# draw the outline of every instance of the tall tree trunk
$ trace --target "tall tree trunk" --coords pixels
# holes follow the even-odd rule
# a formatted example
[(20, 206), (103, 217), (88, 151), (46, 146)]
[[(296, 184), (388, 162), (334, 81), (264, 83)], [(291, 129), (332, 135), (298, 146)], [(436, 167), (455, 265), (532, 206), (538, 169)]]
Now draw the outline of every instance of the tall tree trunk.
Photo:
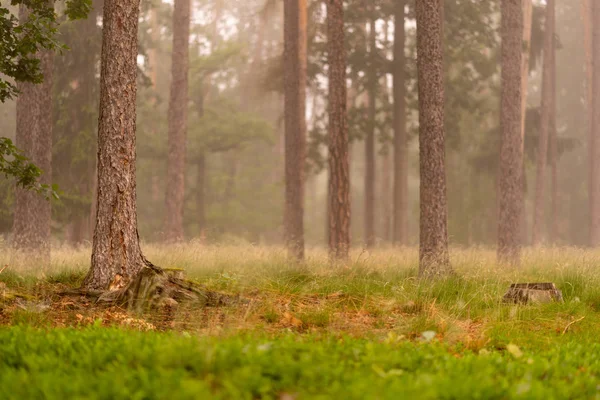
[(523, 9), (521, 0), (502, 0), (501, 7), (501, 38), (502, 42), (501, 57), (502, 70), (501, 111), (502, 141), (500, 153), (499, 188), (498, 248), (498, 258), (500, 262), (518, 265), (520, 261), (521, 242), (520, 237), (520, 226), (523, 204), (523, 189), (522, 185), (523, 173), (523, 148), (521, 132), (521, 84), (522, 52)]
[(206, 160), (205, 153), (203, 152), (198, 155), (197, 164), (196, 204), (197, 221), (199, 229), (200, 236), (204, 236), (206, 228), (206, 201), (205, 192), (206, 182)]
[(329, 78), (329, 187), (328, 191), (329, 247), (330, 254), (334, 259), (345, 260), (349, 258), (350, 236), (350, 184), (348, 128), (347, 119), (346, 55), (345, 42), (343, 0), (327, 0), (327, 27)]
[[(593, 149), (594, 137), (594, 133), (592, 121), (593, 107), (593, 45), (592, 22), (592, 8), (589, 0), (581, 0), (581, 9), (584, 31), (584, 39), (583, 37), (585, 51), (586, 79), (586, 100), (587, 116), (588, 138), (588, 193), (589, 199), (588, 210), (590, 217), (594, 214), (593, 210), (595, 205), (592, 196), (593, 179), (592, 172), (594, 169), (594, 153)], [(589, 241), (591, 245), (591, 221), (589, 231), (590, 232)]]
[[(521, 74), (522, 76), (522, 80), (521, 123), (521, 127), (522, 145), (524, 146), (525, 140), (525, 128), (527, 105), (529, 69), (529, 64), (531, 49), (532, 19), (533, 9), (532, 0), (524, 0), (523, 8), (524, 6), (523, 19), (524, 17), (523, 39), (523, 45), (524, 49), (523, 53)], [(528, 240), (527, 217), (526, 207), (523, 207), (521, 215), (521, 228), (522, 244), (526, 244)], [(526, 199), (527, 191), (527, 184), (525, 172), (525, 164), (523, 164), (523, 199)], [(524, 153), (524, 148), (522, 150)]]
[(406, 126), (406, 117), (405, 58), (405, 0), (396, 0), (395, 9), (394, 54), (394, 109), (393, 113), (394, 125), (394, 197), (393, 204), (394, 211), (393, 231), (394, 244), (399, 245), (407, 245), (407, 229), (408, 189), (407, 139)]
[[(53, 51), (41, 50), (37, 55), (44, 78), (42, 84), (19, 83), (19, 89), (21, 93), (17, 99), (17, 120), (16, 143), (25, 153), (43, 172), (40, 182), (44, 184), (50, 184), (52, 177), (52, 98), (54, 55)], [(13, 233), (13, 246), (35, 257), (37, 261), (46, 264), (50, 262), (51, 218), (51, 206), (50, 202), (38, 194), (17, 187), (15, 203)], [(21, 20), (27, 19), (30, 11), (22, 4), (19, 12)], [(48, 2), (48, 7), (53, 7), (53, 2)]]
[[(391, 229), (393, 217), (392, 216), (391, 177), (392, 167), (391, 150), (389, 144), (385, 141), (383, 154), (381, 158), (381, 202), (382, 213), (381, 217), (382, 225), (382, 239), (388, 243), (392, 240), (392, 234)], [(384, 93), (384, 103), (387, 108), (390, 104), (390, 98), (393, 94), (388, 82), (388, 74), (384, 73), (380, 79), (380, 85), (383, 89)], [(384, 37), (383, 46), (385, 50), (385, 59), (388, 60), (390, 55), (388, 50), (389, 46), (390, 21), (386, 18), (384, 25)]]
[(532, 241), (533, 246), (539, 245), (542, 241), (543, 229), (545, 222), (544, 213), (545, 209), (546, 189), (546, 168), (548, 160), (548, 144), (552, 102), (551, 95), (553, 82), (552, 81), (552, 49), (554, 45), (554, 0), (547, 0), (546, 7), (546, 17), (543, 64), (542, 90), (540, 131), (539, 135), (537, 159), (537, 170)]
[(592, 157), (591, 185), (590, 196), (591, 210), (590, 245), (597, 248), (600, 244), (600, 207), (598, 203), (600, 200), (600, 105), (600, 73), (596, 73), (600, 66), (600, 3), (597, 1), (592, 1), (592, 23), (593, 37), (592, 41), (593, 47), (593, 57), (592, 98), (592, 141), (591, 145)]
[(186, 150), (188, 95), (189, 47), (190, 17), (190, 0), (175, 0), (173, 19), (172, 77), (168, 115), (169, 135), (169, 144), (166, 199), (165, 232), (167, 241), (179, 241), (184, 238), (183, 221), (183, 215), (185, 188), (185, 160)]
[(306, 118), (305, 114), (307, 71), (306, 55), (307, 47), (306, 24), (307, 13), (306, 0), (284, 0), (284, 69), (285, 91), (285, 201), (284, 220), (285, 242), (290, 256), (301, 261), (304, 257), (304, 195), (306, 140)]
[(83, 288), (96, 290), (115, 289), (125, 285), (145, 266), (150, 265), (141, 252), (137, 227), (136, 188), (135, 166), (136, 162), (136, 107), (138, 42), (137, 38), (139, 7), (139, 0), (105, 0), (103, 18), (103, 40), (101, 62), (100, 93), (100, 109), (98, 135), (98, 186), (96, 224), (94, 233), (91, 268), (83, 283)]
[(442, 14), (443, 2), (436, 0), (416, 0), (417, 39), (417, 53), (419, 116), (420, 172), (421, 183), (420, 188), (420, 258), (419, 275), (424, 276), (445, 275), (451, 273), (448, 249), (446, 179), (445, 164), (444, 91)]
[[(551, 207), (550, 230), (550, 243), (555, 244), (558, 238), (558, 158), (556, 116), (556, 106), (557, 102), (556, 93), (556, 47), (553, 39), (551, 52), (552, 56), (551, 65), (551, 87), (550, 96), (551, 98), (549, 132), (550, 136), (549, 147), (549, 154), (551, 170)], [(554, 0), (552, 0), (552, 3), (548, 2), (549, 7), (551, 3), (554, 7)], [(555, 17), (555, 13), (553, 10), (553, 20)]]
[(365, 141), (365, 209), (364, 213), (365, 233), (365, 244), (367, 248), (372, 248), (375, 244), (375, 187), (376, 173), (375, 150), (376, 105), (378, 80), (375, 65), (375, 61), (377, 56), (376, 39), (376, 26), (374, 16), (369, 25), (368, 53), (371, 61), (370, 63), (371, 67), (367, 74), (368, 96), (367, 102), (368, 112), (368, 126)]

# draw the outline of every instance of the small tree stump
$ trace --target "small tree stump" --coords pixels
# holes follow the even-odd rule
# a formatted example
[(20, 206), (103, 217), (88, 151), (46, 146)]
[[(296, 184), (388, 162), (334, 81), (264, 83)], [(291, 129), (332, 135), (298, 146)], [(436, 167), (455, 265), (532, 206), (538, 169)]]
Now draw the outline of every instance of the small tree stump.
[(547, 303), (555, 301), (558, 302), (563, 302), (562, 292), (556, 288), (555, 283), (518, 283), (510, 285), (510, 287), (503, 297), (503, 302), (507, 303), (524, 304), (532, 304)]

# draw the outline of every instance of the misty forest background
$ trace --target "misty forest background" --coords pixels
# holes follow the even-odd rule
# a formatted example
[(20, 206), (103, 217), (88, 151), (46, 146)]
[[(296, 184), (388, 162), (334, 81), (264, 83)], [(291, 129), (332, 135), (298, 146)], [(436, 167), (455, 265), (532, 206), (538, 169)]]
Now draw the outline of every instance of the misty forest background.
[[(284, 201), (283, 2), (273, 1), (193, 0), (190, 39), (189, 100), (183, 224), (185, 238), (210, 242), (282, 244)], [(446, 165), (448, 196), (448, 229), (450, 244), (463, 246), (494, 245), (497, 239), (497, 175), (500, 147), (500, 2), (446, 0), (444, 18)], [(348, 69), (348, 104), (352, 219), (351, 232), (352, 246), (365, 245), (365, 199), (372, 195), (376, 244), (393, 243), (393, 136), (393, 66), (395, 1), (350, 1), (344, 15)], [(89, 18), (60, 24), (60, 40), (70, 48), (55, 57), (53, 92), (52, 182), (60, 187), (60, 198), (52, 201), (52, 240), (75, 245), (91, 242), (95, 196), (102, 1), (94, 0)], [(556, 79), (557, 191), (547, 184), (544, 241), (558, 245), (587, 246), (589, 228), (587, 170), (588, 113), (586, 106), (586, 54), (580, 1), (559, 1), (556, 5)], [(139, 231), (142, 240), (152, 242), (166, 240), (165, 231), (167, 186), (168, 112), (173, 36), (173, 3), (142, 0), (139, 33), (140, 50), (137, 131), (137, 187)], [(326, 10), (321, 1), (308, 1), (308, 77), (306, 114), (308, 137), (305, 207), (305, 236), (308, 246), (327, 244), (327, 99)], [(405, 8), (406, 104), (408, 197), (406, 246), (419, 243), (419, 200), (418, 115), (416, 71), (416, 28), (413, 3), (408, 1)], [(526, 211), (523, 241), (530, 244), (540, 117), (545, 4), (534, 0), (525, 136)], [(0, 181), (0, 233), (10, 238), (15, 204), (14, 181), (4, 179)], [(14, 138), (16, 127), (15, 100), (0, 104), (3, 136)], [(370, 170), (364, 142), (374, 134), (374, 170)], [(551, 196), (555, 196), (556, 210), (551, 210)]]

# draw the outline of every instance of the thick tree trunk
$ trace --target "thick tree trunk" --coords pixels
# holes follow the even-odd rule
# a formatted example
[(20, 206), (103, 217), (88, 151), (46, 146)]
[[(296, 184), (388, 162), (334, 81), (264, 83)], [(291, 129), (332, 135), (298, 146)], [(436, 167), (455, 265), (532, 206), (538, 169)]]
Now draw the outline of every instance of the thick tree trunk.
[(105, 0), (103, 18), (103, 39), (101, 63), (100, 94), (100, 109), (98, 135), (98, 186), (96, 224), (94, 235), (91, 268), (83, 283), (83, 288), (95, 290), (117, 289), (126, 285), (143, 267), (151, 265), (143, 256), (140, 247), (137, 226), (136, 191), (136, 148), (136, 108), (138, 43), (137, 38), (139, 7), (139, 0)]
[(417, 37), (417, 54), (419, 113), (420, 175), (421, 179), (420, 196), (420, 260), (419, 275), (424, 276), (445, 275), (451, 273), (448, 249), (446, 180), (445, 163), (444, 92), (442, 11), (443, 3), (438, 0), (416, 0)]
[(544, 213), (546, 204), (545, 199), (547, 198), (546, 189), (546, 173), (548, 158), (548, 148), (550, 121), (552, 114), (551, 110), (553, 101), (551, 97), (553, 78), (552, 73), (553, 69), (552, 62), (552, 50), (554, 46), (554, 20), (554, 0), (547, 0), (543, 64), (542, 90), (540, 131), (539, 135), (537, 159), (537, 169), (533, 227), (532, 242), (534, 246), (541, 244), (545, 222)]
[(502, 68), (501, 113), (502, 139), (500, 155), (499, 188), (498, 248), (498, 258), (500, 262), (518, 265), (520, 260), (521, 241), (520, 234), (520, 226), (523, 204), (523, 189), (522, 184), (523, 166), (523, 148), (521, 132), (521, 86), (523, 9), (521, 0), (502, 0), (501, 7), (501, 38), (502, 42), (501, 57)]
[(290, 256), (299, 260), (304, 259), (304, 195), (306, 140), (306, 119), (305, 112), (307, 72), (306, 56), (307, 46), (306, 28), (307, 18), (306, 0), (284, 0), (284, 70), (285, 92), (285, 201), (284, 220), (285, 242)]
[[(52, 98), (54, 55), (53, 51), (43, 50), (37, 54), (44, 77), (43, 83), (37, 85), (29, 83), (19, 83), (19, 89), (21, 93), (17, 99), (17, 121), (16, 144), (43, 172), (40, 182), (44, 184), (50, 184), (52, 177)], [(31, 255), (39, 262), (47, 265), (50, 261), (51, 219), (51, 204), (43, 196), (17, 187), (15, 203), (13, 233), (13, 246)], [(25, 6), (20, 5), (20, 16), (21, 20), (28, 18), (28, 11)], [(47, 7), (53, 7), (53, 2), (49, 2)]]
[(171, 84), (168, 118), (169, 130), (169, 144), (166, 199), (165, 231), (166, 241), (179, 241), (184, 238), (183, 221), (183, 214), (185, 187), (185, 165), (187, 124), (188, 92), (189, 48), (190, 16), (190, 0), (175, 0), (174, 6), (173, 23), (172, 79)]
[(405, 60), (405, 4), (405, 0), (396, 0), (395, 11), (394, 56), (394, 109), (393, 113), (394, 123), (394, 185), (393, 206), (394, 210), (393, 237), (395, 245), (407, 245), (407, 220), (408, 198), (408, 177), (406, 115)]
[(350, 241), (350, 187), (349, 148), (347, 114), (346, 59), (344, 24), (343, 0), (327, 0), (327, 36), (328, 40), (329, 88), (329, 186), (328, 191), (329, 249), (331, 257), (339, 260), (347, 260), (349, 255)]
[(376, 176), (375, 145), (376, 110), (377, 90), (378, 80), (375, 68), (376, 52), (376, 27), (374, 19), (369, 24), (368, 54), (371, 60), (371, 67), (367, 77), (368, 93), (367, 101), (368, 113), (368, 127), (365, 140), (365, 179), (364, 183), (365, 191), (364, 215), (365, 231), (365, 247), (372, 248), (375, 244), (376, 235), (375, 232), (375, 194), (376, 190), (375, 186)]
[(591, 186), (590, 195), (591, 211), (590, 244), (593, 248), (600, 246), (600, 206), (598, 203), (600, 200), (600, 104), (600, 73), (596, 73), (600, 66), (600, 3), (597, 1), (592, 1), (592, 26), (593, 36), (592, 40), (593, 50), (593, 58), (592, 97), (592, 141), (591, 145), (592, 157)]

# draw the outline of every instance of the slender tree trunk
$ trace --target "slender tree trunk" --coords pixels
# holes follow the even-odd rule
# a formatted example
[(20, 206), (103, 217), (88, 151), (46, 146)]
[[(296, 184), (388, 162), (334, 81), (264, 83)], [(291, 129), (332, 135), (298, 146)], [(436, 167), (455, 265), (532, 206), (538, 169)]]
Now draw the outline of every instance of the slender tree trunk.
[[(37, 54), (44, 77), (43, 83), (37, 85), (29, 83), (19, 83), (19, 89), (21, 93), (17, 99), (17, 122), (16, 143), (25, 153), (43, 172), (40, 182), (44, 184), (50, 184), (52, 177), (52, 98), (54, 55), (53, 51), (43, 50)], [(47, 265), (50, 261), (51, 217), (51, 204), (43, 196), (17, 187), (15, 203), (13, 233), (13, 246), (35, 257), (37, 261)], [(21, 20), (27, 19), (29, 12), (25, 6), (20, 5), (20, 16)], [(53, 2), (48, 2), (48, 7), (53, 7)]]
[(417, 39), (417, 54), (419, 113), (420, 175), (421, 179), (420, 194), (420, 260), (419, 275), (424, 276), (445, 275), (451, 273), (448, 249), (446, 180), (445, 163), (444, 92), (442, 10), (444, 4), (438, 0), (416, 0)]
[(150, 265), (141, 252), (137, 227), (136, 188), (135, 166), (137, 69), (138, 42), (137, 38), (139, 7), (139, 0), (105, 0), (103, 18), (103, 39), (101, 63), (100, 92), (100, 109), (98, 135), (98, 196), (91, 268), (83, 283), (83, 288), (96, 290), (117, 289), (125, 285), (145, 266)]
[(545, 222), (544, 213), (545, 209), (546, 189), (546, 168), (548, 160), (548, 144), (552, 102), (551, 95), (553, 82), (552, 81), (552, 49), (554, 45), (554, 0), (547, 0), (543, 64), (542, 92), (541, 109), (541, 124), (538, 143), (536, 189), (535, 194), (533, 229), (532, 242), (534, 246), (541, 244)]
[(595, 73), (600, 67), (600, 3), (597, 1), (592, 1), (592, 26), (593, 36), (592, 40), (593, 48), (593, 57), (592, 98), (592, 140), (591, 147), (592, 155), (591, 188), (590, 192), (591, 212), (590, 245), (597, 248), (600, 244), (600, 207), (597, 202), (600, 201), (600, 95), (600, 73)]
[(396, 0), (395, 9), (394, 57), (394, 109), (393, 113), (394, 123), (394, 207), (393, 236), (395, 245), (407, 245), (407, 229), (408, 189), (407, 139), (406, 126), (406, 115), (405, 60), (405, 0)]
[[(592, 8), (589, 0), (581, 0), (581, 9), (584, 31), (584, 38), (586, 74), (586, 100), (587, 116), (588, 138), (588, 193), (589, 199), (588, 210), (590, 217), (594, 214), (594, 210), (595, 204), (592, 191), (593, 185), (593, 178), (592, 171), (594, 171), (594, 133), (592, 121), (593, 107), (593, 78), (594, 74), (593, 69), (593, 46), (592, 23)], [(589, 234), (589, 242), (591, 245), (591, 232), (592, 226), (590, 221)]]
[(189, 44), (190, 18), (190, 0), (175, 0), (173, 19), (173, 42), (172, 65), (172, 76), (168, 116), (169, 132), (169, 143), (167, 179), (165, 233), (167, 241), (179, 241), (184, 238), (183, 221), (184, 196), (185, 192), (185, 167), (188, 97)]
[(375, 63), (377, 51), (376, 46), (376, 26), (375, 21), (373, 18), (369, 24), (369, 29), (368, 50), (371, 61), (371, 67), (367, 78), (368, 90), (368, 127), (365, 140), (365, 206), (364, 216), (365, 228), (365, 244), (367, 248), (372, 248), (375, 244), (376, 235), (375, 232), (375, 194), (376, 190), (375, 185), (376, 176), (375, 143), (376, 111), (377, 89), (377, 72), (375, 69)]
[[(558, 238), (558, 158), (556, 116), (556, 106), (557, 102), (556, 93), (556, 47), (553, 39), (551, 51), (552, 56), (551, 63), (551, 71), (550, 112), (549, 135), (550, 133), (549, 152), (551, 171), (551, 207), (550, 230), (550, 243), (555, 244)], [(547, 6), (554, 5), (554, 0), (550, 1)], [(553, 20), (555, 17), (555, 12), (553, 12)]]
[(518, 265), (520, 261), (521, 242), (520, 237), (520, 226), (523, 204), (523, 189), (522, 185), (523, 173), (523, 148), (521, 132), (521, 79), (522, 57), (523, 8), (521, 0), (502, 0), (501, 7), (501, 38), (502, 42), (501, 57), (502, 68), (501, 113), (502, 139), (500, 155), (499, 188), (498, 248), (498, 258), (500, 262)]
[[(521, 129), (522, 143), (523, 147), (522, 152), (524, 152), (525, 134), (526, 136), (525, 128), (527, 105), (529, 69), (529, 64), (531, 49), (532, 16), (533, 10), (532, 0), (523, 0), (524, 14), (523, 45), (524, 49), (523, 54), (521, 74), (522, 74), (522, 80), (521, 123)], [(525, 205), (523, 206), (521, 216), (521, 226), (522, 244), (526, 244), (528, 241), (527, 214)], [(526, 199), (527, 193), (527, 181), (525, 171), (525, 164), (523, 164), (523, 199)]]
[(347, 122), (346, 52), (345, 45), (343, 0), (327, 0), (327, 36), (328, 40), (329, 88), (329, 185), (328, 193), (329, 225), (329, 251), (333, 259), (348, 260), (350, 243), (350, 184), (348, 127)]
[(200, 235), (203, 236), (206, 229), (206, 208), (205, 191), (206, 183), (205, 185), (206, 175), (206, 162), (205, 153), (203, 152), (198, 156), (197, 165), (196, 204), (197, 222), (199, 227)]
[(305, 114), (306, 102), (306, 53), (307, 49), (306, 22), (307, 15), (306, 0), (284, 0), (284, 69), (285, 91), (285, 204), (284, 219), (285, 241), (290, 256), (299, 260), (304, 259), (304, 195), (306, 140), (306, 118)]

